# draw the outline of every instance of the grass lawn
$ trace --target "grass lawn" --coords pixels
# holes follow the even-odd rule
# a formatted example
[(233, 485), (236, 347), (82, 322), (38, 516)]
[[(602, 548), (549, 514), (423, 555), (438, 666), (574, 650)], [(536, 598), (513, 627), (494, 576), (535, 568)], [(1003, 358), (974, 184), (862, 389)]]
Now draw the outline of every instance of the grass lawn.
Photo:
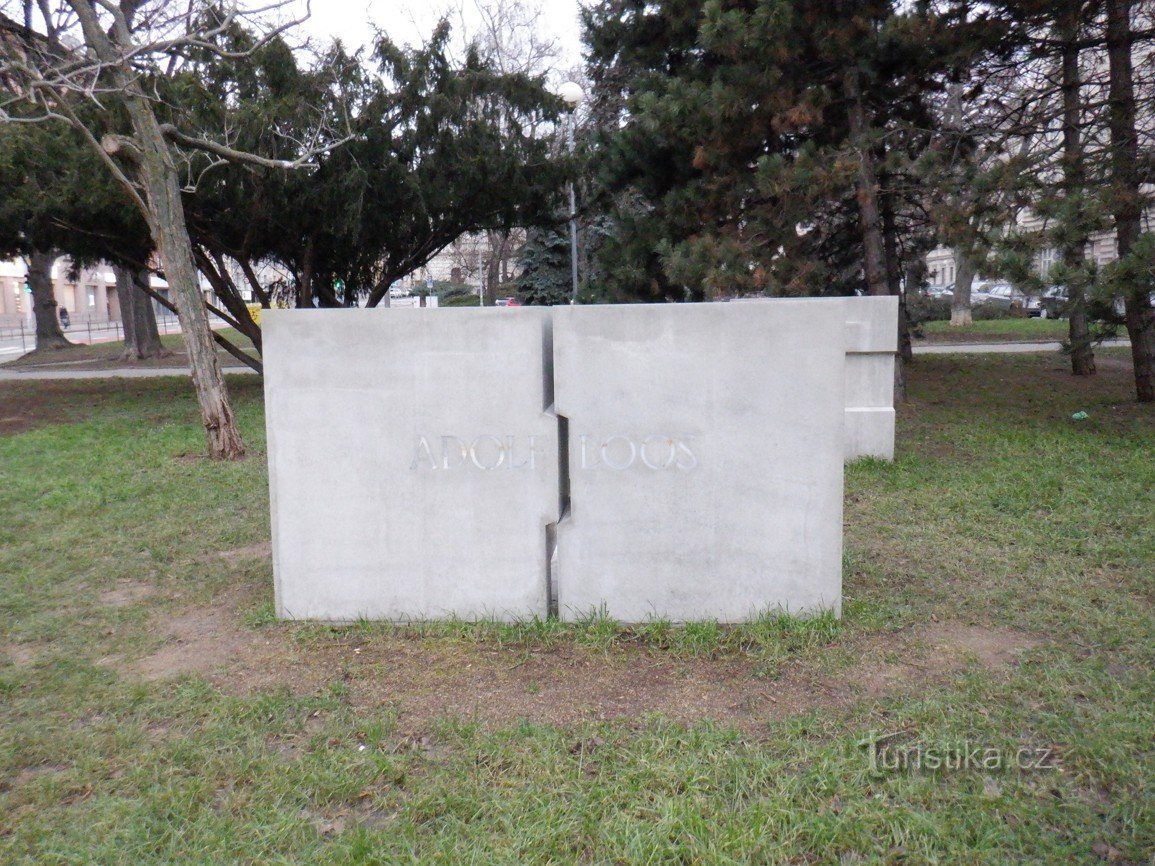
[(970, 326), (952, 327), (948, 321), (931, 321), (923, 324), (925, 343), (1031, 341), (1060, 341), (1068, 336), (1068, 322), (1064, 320), (1032, 318), (1007, 318), (1001, 319), (976, 321)]
[(897, 463), (861, 462), (847, 471), (844, 620), (771, 618), (730, 630), (708, 622), (678, 630), (660, 622), (625, 629), (611, 622), (337, 627), (276, 623), (272, 612), (261, 394), (256, 377), (230, 379), (252, 459), (228, 466), (208, 462), (189, 384), (185, 379), (0, 383), (0, 862), (7, 864), (351, 863), (1151, 863), (1155, 852), (1155, 459), (1155, 411), (1135, 405), (1123, 353), (1102, 351), (1096, 379), (1075, 381), (1059, 356), (922, 356), (910, 372), (911, 400), (900, 411)]
[[(127, 367), (187, 368), (188, 363), (183, 334), (178, 333), (160, 335), (161, 343), (171, 353), (163, 357), (127, 362), (121, 360), (120, 356), (124, 348), (123, 340), (106, 342), (78, 343), (70, 347), (42, 351), (34, 350), (0, 366), (15, 369), (96, 370), (115, 369)], [(213, 329), (239, 348), (255, 356), (252, 343), (246, 336), (232, 328)], [(217, 352), (221, 365), (233, 367), (243, 366), (241, 362), (219, 347)]]

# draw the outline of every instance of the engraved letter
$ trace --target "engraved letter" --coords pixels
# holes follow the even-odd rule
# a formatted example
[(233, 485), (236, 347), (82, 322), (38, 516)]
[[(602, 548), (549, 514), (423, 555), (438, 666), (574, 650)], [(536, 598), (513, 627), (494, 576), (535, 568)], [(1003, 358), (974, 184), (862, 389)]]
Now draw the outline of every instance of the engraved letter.
[[(658, 436), (649, 436), (641, 443), (640, 454), (643, 464), (650, 469), (668, 469), (674, 464), (677, 454), (674, 440), (668, 437)], [(664, 461), (652, 462), (646, 448), (652, 444), (663, 443), (668, 450), (668, 454)]]
[[(611, 436), (603, 442), (600, 451), (602, 461), (610, 468), (616, 470), (623, 470), (629, 468), (634, 462), (636, 457), (637, 449), (633, 441), (627, 437), (623, 436)], [(628, 457), (624, 462), (611, 460), (609, 452), (612, 446), (615, 441), (625, 442), (629, 449)]]
[(529, 455), (527, 460), (520, 463), (514, 463), (514, 452), (516, 440), (516, 436), (506, 436), (506, 447), (509, 457), (507, 466), (512, 469), (520, 469), (527, 468), (531, 470), (535, 469), (537, 445), (537, 436), (527, 436), (529, 451)]
[(430, 469), (436, 469), (437, 465), (426, 437), (420, 436), (417, 443), (414, 456), (410, 466), (411, 470), (416, 470), (427, 461)]
[[(441, 436), (441, 445), (442, 469), (458, 468), (464, 464), (467, 454), (467, 444), (455, 436)], [(451, 457), (456, 461), (451, 464)]]
[(698, 467), (698, 462), (688, 443), (677, 440), (676, 445), (679, 457), (676, 465), (678, 469), (688, 471)]
[[(486, 434), (476, 437), (469, 449), (469, 455), (474, 465), (483, 470), (491, 470), (500, 467), (505, 459), (505, 448), (500, 438), (496, 436)], [(487, 442), (492, 442), (496, 450), (496, 460), (488, 464), (480, 459), (479, 455), (480, 447)]]
[[(587, 458), (587, 441), (590, 437), (586, 434), (581, 434), (580, 439), (580, 444), (581, 460), (580, 465), (583, 470), (592, 468), (592, 467)], [(596, 450), (594, 453), (596, 460)]]

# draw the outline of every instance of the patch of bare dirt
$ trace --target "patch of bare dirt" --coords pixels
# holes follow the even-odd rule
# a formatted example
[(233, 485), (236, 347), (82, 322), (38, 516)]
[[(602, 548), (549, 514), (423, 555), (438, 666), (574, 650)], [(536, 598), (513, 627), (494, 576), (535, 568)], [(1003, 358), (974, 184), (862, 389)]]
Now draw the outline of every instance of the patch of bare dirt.
[(41, 777), (55, 775), (66, 771), (69, 767), (58, 764), (46, 764), (30, 767), (26, 767), (18, 771), (6, 780), (0, 780), (0, 791), (16, 789), (28, 784)]
[(945, 680), (972, 665), (995, 672), (1015, 666), (1021, 653), (1039, 642), (1025, 633), (982, 626), (944, 623), (860, 640), (833, 651), (852, 654), (856, 661), (829, 674), (820, 670), (827, 649), (787, 664), (776, 679), (761, 676), (757, 659), (743, 657), (718, 659), (676, 657), (651, 647), (621, 646), (607, 652), (568, 645), (546, 649), (524, 649), (395, 636), (360, 638), (350, 633), (328, 643), (315, 641), (304, 647), (292, 642), (293, 625), (251, 630), (240, 621), (236, 599), (223, 599), (215, 606), (190, 609), (156, 621), (156, 628), (169, 639), (157, 652), (130, 665), (128, 671), (150, 680), (197, 673), (232, 694), (285, 686), (297, 694), (315, 693), (335, 681), (343, 682), (355, 707), (367, 710), (388, 707), (397, 712), (401, 733), (423, 731), (434, 720), (452, 717), (471, 719), (495, 728), (525, 720), (561, 726), (618, 719), (639, 719), (654, 713), (685, 724), (710, 719), (752, 730), (771, 720), (815, 709), (901, 695)]
[(34, 429), (67, 420), (70, 414), (65, 408), (31, 394), (7, 393), (0, 394), (0, 436), (11, 436)]
[(1038, 645), (1038, 641), (1021, 632), (955, 623), (932, 623), (926, 627), (909, 632), (899, 643), (901, 651), (881, 640), (874, 648), (884, 648), (886, 658), (899, 657), (896, 661), (875, 660), (872, 664), (862, 660), (842, 678), (840, 695), (846, 696), (883, 697), (943, 678), (974, 663), (987, 670), (1000, 670), (1013, 667), (1023, 651)]
[(35, 662), (37, 654), (33, 645), (29, 644), (12, 643), (0, 645), (0, 657), (6, 657), (11, 660), (12, 664), (17, 667), (26, 667), (31, 665)]
[(266, 540), (261, 542), (229, 550), (219, 551), (217, 555), (221, 558), (230, 563), (243, 560), (260, 559), (268, 559), (272, 557), (271, 541)]
[(1128, 372), (1132, 372), (1134, 368), (1133, 363), (1130, 359), (1119, 358), (1100, 354), (1095, 358), (1096, 368), (1100, 368)]
[(115, 587), (100, 594), (99, 600), (102, 605), (117, 608), (129, 607), (154, 595), (155, 589), (152, 585), (131, 579), (122, 579), (117, 581)]
[(202, 674), (228, 688), (235, 678), (243, 685), (237, 691), (250, 691), (256, 688), (273, 686), (282, 681), (289, 681), (297, 691), (314, 691), (324, 680), (324, 676), (302, 669), (299, 677), (294, 669), (309, 667), (307, 659), (298, 658), (299, 652), (282, 632), (249, 629), (239, 620), (235, 595), (215, 605), (189, 608), (171, 616), (159, 618), (155, 625), (167, 639), (158, 651), (127, 666), (129, 671), (147, 680), (157, 680), (189, 673)]

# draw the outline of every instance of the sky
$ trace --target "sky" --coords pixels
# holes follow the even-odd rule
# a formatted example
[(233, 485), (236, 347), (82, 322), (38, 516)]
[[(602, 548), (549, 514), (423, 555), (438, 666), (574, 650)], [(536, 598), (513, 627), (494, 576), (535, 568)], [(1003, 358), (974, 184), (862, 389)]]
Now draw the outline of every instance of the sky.
[[(373, 35), (368, 21), (386, 32), (396, 43), (417, 45), (428, 37), (442, 13), (449, 9), (464, 5), (467, 25), (475, 16), (474, 5), (488, 0), (363, 0), (311, 0), (311, 18), (302, 27), (309, 36), (322, 39), (338, 37), (350, 48), (364, 45)], [(543, 13), (541, 20), (544, 29), (557, 39), (564, 54), (563, 66), (568, 67), (580, 64), (581, 58), (579, 30), (579, 0), (523, 0), (527, 3), (540, 5)], [(301, 9), (305, 6), (304, 0), (297, 0)]]

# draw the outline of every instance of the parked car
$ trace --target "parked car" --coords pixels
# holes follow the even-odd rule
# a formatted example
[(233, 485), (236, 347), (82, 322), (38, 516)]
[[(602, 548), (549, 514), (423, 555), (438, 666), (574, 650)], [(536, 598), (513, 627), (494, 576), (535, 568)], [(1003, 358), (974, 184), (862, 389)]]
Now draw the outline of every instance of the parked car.
[(1004, 282), (985, 281), (976, 285), (972, 293), (972, 305), (986, 304), (996, 308), (1009, 311), (1013, 309), (1022, 310), (1032, 317), (1041, 315), (1042, 309), (1039, 297), (1030, 296), (1009, 284)]
[(990, 305), (997, 308), (1009, 309), (1011, 303), (1010, 296), (1012, 290), (1008, 284), (991, 281), (979, 281), (972, 284), (970, 297), (972, 307), (983, 305)]
[(522, 306), (521, 302), (516, 298), (511, 297), (509, 298), (503, 298), (495, 300), (495, 305), (501, 307), (518, 307)]

